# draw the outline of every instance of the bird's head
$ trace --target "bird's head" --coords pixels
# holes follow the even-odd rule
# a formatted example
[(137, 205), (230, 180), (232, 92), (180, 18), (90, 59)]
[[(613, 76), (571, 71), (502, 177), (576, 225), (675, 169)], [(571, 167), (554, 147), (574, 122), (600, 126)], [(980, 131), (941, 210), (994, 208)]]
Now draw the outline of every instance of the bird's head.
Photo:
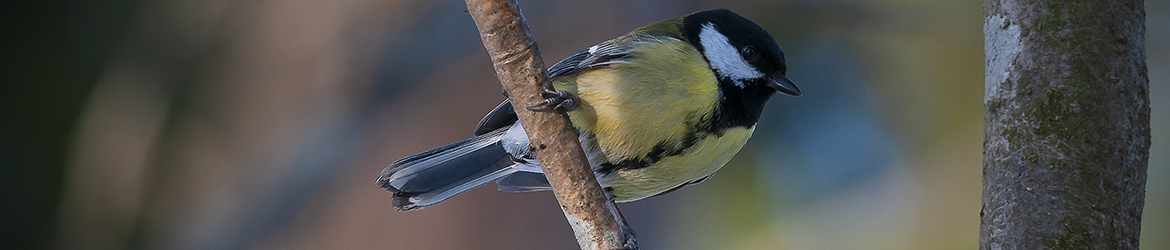
[(719, 9), (693, 13), (684, 18), (684, 28), (688, 39), (704, 56), (721, 81), (727, 81), (742, 89), (755, 86), (765, 86), (787, 95), (798, 96), (802, 93), (795, 84), (786, 77), (786, 66), (783, 53), (771, 35), (765, 30), (753, 22), (729, 10)]

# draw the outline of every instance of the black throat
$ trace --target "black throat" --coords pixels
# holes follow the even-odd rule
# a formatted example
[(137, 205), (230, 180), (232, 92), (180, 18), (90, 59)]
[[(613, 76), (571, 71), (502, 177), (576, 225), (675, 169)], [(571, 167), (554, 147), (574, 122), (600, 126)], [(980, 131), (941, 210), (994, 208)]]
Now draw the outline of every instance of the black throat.
[(757, 123), (760, 117), (764, 106), (771, 96), (777, 92), (773, 89), (760, 84), (746, 83), (742, 83), (747, 86), (742, 88), (738, 86), (730, 79), (722, 78), (718, 81), (721, 95), (719, 104), (716, 108), (713, 116), (704, 124), (706, 131), (717, 134), (722, 134), (723, 131), (729, 128), (742, 127), (752, 127)]

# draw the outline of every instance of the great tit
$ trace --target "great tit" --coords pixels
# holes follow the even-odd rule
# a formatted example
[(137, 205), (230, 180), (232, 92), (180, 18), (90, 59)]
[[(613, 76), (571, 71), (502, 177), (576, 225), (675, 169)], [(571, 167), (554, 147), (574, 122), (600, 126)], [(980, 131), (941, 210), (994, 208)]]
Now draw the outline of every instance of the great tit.
[[(564, 108), (579, 133), (579, 140), (600, 183), (617, 202), (630, 202), (662, 194), (704, 181), (731, 159), (749, 139), (768, 99), (776, 92), (797, 96), (802, 92), (786, 76), (786, 65), (782, 51), (769, 33), (753, 22), (725, 8), (700, 12), (654, 23), (572, 54), (547, 70), (549, 78), (556, 91), (542, 105)], [(425, 208), (472, 189), (494, 181), (502, 191), (518, 192), (551, 190), (539, 164), (529, 150), (529, 141), (509, 101), (505, 100), (486, 116), (475, 129), (474, 137), (396, 160), (380, 173), (377, 184), (393, 193), (393, 206), (401, 211)]]

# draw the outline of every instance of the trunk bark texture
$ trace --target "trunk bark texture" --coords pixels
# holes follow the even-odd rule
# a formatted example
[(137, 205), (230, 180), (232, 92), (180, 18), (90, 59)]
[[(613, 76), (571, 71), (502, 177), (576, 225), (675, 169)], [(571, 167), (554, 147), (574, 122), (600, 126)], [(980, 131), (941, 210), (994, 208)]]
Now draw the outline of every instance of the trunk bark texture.
[(985, 129), (980, 249), (1137, 249), (1143, 205), (1150, 141), (1150, 111), (1144, 41), (1145, 23), (1144, 1), (986, 0), (984, 5), (986, 66)]

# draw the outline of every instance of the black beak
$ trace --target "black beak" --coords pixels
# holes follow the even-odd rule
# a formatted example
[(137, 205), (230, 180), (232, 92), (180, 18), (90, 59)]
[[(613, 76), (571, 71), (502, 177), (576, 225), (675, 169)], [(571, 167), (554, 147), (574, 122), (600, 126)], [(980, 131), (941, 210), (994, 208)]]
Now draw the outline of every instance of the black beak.
[(801, 92), (797, 86), (789, 79), (786, 76), (778, 74), (768, 75), (766, 85), (774, 89), (779, 92), (789, 95), (794, 96), (800, 96)]

